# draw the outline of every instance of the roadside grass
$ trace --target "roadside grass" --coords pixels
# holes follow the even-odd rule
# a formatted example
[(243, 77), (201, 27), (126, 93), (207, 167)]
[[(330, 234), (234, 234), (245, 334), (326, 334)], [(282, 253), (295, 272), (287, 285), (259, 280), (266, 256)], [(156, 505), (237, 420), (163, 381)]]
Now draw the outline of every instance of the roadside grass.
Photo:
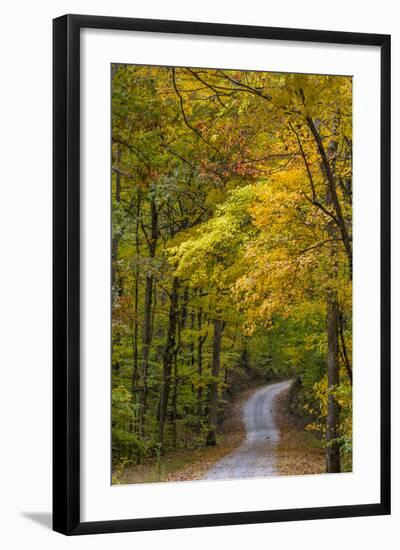
[[(288, 402), (289, 392), (284, 392), (275, 400), (274, 407), (274, 415), (280, 431), (281, 437), (276, 449), (278, 471), (278, 475), (305, 475), (325, 473), (325, 452), (323, 441), (314, 434), (305, 430), (303, 424), (288, 413)], [(352, 454), (345, 454), (341, 456), (341, 468), (342, 472), (352, 472)]]
[(193, 449), (183, 449), (166, 454), (158, 459), (154, 458), (143, 464), (129, 466), (122, 469), (117, 469), (113, 472), (112, 481), (113, 485), (125, 484), (187, 481), (200, 480), (217, 461), (239, 447), (245, 438), (245, 429), (242, 418), (242, 405), (249, 398), (256, 388), (252, 387), (242, 392), (240, 397), (227, 404), (225, 415), (225, 421), (221, 424), (217, 438), (217, 445), (212, 447), (201, 447)]
[[(128, 484), (191, 481), (202, 479), (217, 461), (239, 447), (245, 439), (245, 430), (242, 418), (242, 406), (255, 390), (255, 387), (247, 389), (239, 398), (227, 405), (226, 418), (220, 427), (216, 447), (201, 447), (193, 449), (183, 449), (168, 453), (163, 456), (149, 460), (144, 464), (135, 465), (115, 470), (113, 476), (112, 485)], [(284, 392), (275, 399), (274, 406), (274, 416), (280, 431), (281, 437), (275, 448), (278, 472), (279, 476), (325, 474), (325, 452), (322, 441), (312, 433), (304, 430), (304, 426), (287, 411), (288, 392)], [(352, 462), (351, 455), (342, 457), (342, 472), (348, 472), (352, 470)]]
[(352, 454), (348, 453), (350, 454), (343, 455), (341, 458), (341, 464), (342, 472), (352, 472)]
[(276, 448), (278, 475), (305, 475), (325, 473), (325, 454), (323, 446), (323, 442), (311, 433), (304, 430), (287, 412), (287, 406), (288, 392), (285, 392), (278, 396), (274, 404), (274, 415), (280, 431), (281, 436)]
[(155, 483), (169, 481), (186, 481), (202, 479), (206, 472), (212, 467), (214, 463), (237, 447), (241, 440), (237, 443), (237, 438), (232, 434), (222, 434), (217, 439), (217, 445), (214, 447), (205, 447), (194, 449), (177, 451), (163, 456), (158, 459), (153, 459), (143, 464), (126, 467), (121, 473), (117, 471), (113, 473), (113, 484)]

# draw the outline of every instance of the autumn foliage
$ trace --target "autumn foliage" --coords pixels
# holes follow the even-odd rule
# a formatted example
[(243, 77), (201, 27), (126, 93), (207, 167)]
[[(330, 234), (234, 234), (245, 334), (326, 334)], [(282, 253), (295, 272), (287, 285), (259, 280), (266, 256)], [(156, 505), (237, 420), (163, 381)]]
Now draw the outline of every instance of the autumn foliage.
[(351, 468), (352, 432), (352, 334), (352, 82), (350, 77), (204, 69), (112, 65), (112, 385), (113, 465), (140, 463), (176, 449), (218, 445), (218, 425), (224, 413), (224, 403), (249, 384), (281, 378), (298, 379), (294, 412), (325, 442), (327, 471), (333, 472)]

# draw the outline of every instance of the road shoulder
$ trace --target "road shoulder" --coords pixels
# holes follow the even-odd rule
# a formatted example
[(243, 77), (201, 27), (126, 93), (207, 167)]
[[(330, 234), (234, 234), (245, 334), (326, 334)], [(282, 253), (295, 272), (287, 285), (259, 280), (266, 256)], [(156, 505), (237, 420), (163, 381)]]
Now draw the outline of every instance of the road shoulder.
[(225, 405), (225, 419), (218, 428), (217, 439), (217, 446), (203, 447), (196, 449), (182, 449), (165, 455), (158, 461), (154, 459), (145, 464), (127, 467), (121, 471), (113, 472), (113, 484), (127, 484), (142, 483), (192, 481), (203, 479), (206, 473), (222, 458), (237, 449), (245, 441), (246, 433), (242, 413), (243, 405), (260, 386), (247, 389), (234, 399)]
[(298, 475), (307, 475), (325, 473), (325, 455), (322, 443), (317, 437), (304, 429), (304, 425), (289, 414), (288, 409), (289, 389), (278, 395), (274, 402), (274, 417), (280, 431), (280, 439), (276, 446), (276, 462), (279, 476)]

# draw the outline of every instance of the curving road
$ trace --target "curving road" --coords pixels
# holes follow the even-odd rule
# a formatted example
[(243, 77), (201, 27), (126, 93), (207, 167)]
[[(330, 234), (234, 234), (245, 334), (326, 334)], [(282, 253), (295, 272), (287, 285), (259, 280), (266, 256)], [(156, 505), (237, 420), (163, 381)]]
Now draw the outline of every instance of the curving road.
[(225, 479), (263, 477), (277, 475), (274, 451), (274, 447), (280, 436), (279, 431), (273, 418), (272, 407), (275, 397), (290, 387), (292, 381), (284, 381), (266, 386), (256, 391), (243, 407), (243, 419), (247, 433), (245, 442), (236, 450), (219, 460), (208, 472), (203, 479), (210, 480), (221, 480)]

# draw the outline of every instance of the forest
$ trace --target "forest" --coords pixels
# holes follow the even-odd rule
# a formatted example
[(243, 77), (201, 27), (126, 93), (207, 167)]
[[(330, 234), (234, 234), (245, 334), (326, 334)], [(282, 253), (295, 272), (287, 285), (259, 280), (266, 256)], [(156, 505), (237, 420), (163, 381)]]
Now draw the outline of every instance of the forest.
[(162, 67), (112, 64), (112, 106), (112, 461), (115, 470), (150, 462), (191, 449), (219, 447), (219, 426), (226, 415), (226, 405), (247, 388), (278, 380), (294, 380), (290, 396), (291, 413), (300, 418), (306, 431), (314, 434), (324, 449), (325, 471), (331, 473), (351, 470), (352, 436), (352, 77), (193, 68)]

